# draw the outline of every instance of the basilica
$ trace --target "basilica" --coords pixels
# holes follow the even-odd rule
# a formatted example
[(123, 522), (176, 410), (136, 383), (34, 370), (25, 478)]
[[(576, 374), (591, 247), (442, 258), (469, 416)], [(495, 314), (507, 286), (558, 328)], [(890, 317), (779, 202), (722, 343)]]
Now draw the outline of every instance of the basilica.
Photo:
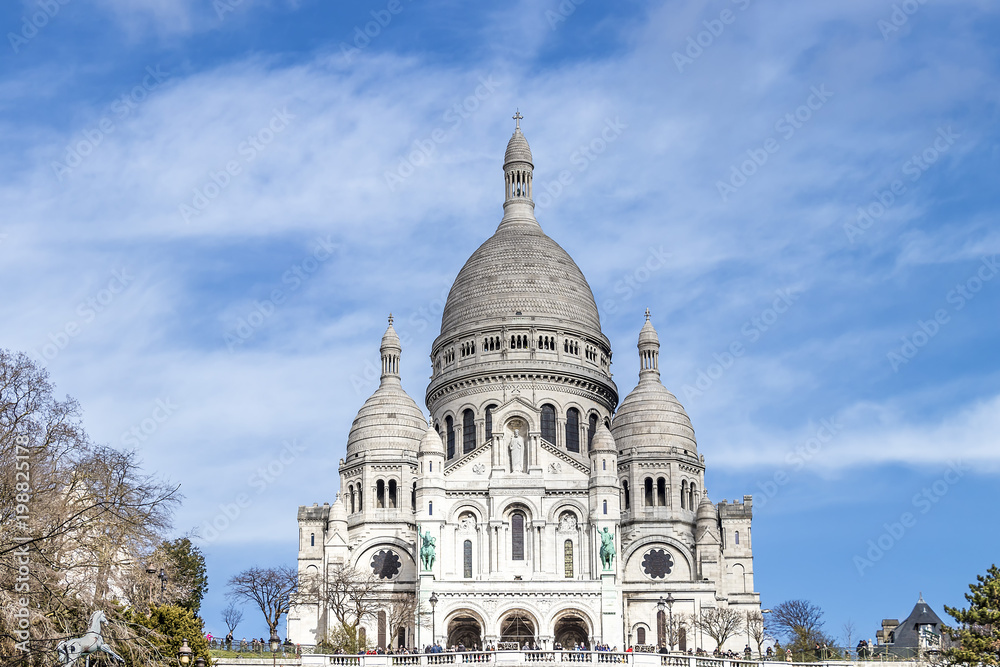
[[(518, 116), (505, 153), (503, 216), (495, 232), (468, 259), (452, 285), (431, 352), (432, 374), (424, 399), (430, 419), (402, 388), (399, 371), (402, 348), (391, 319), (381, 342), (381, 383), (354, 418), (340, 466), (340, 490), (334, 502), (298, 508), (300, 582), (328, 584), (345, 567), (379, 582), (371, 596), (379, 601), (360, 622), (367, 642), (377, 646), (463, 645), (469, 648), (506, 642), (533, 643), (545, 648), (606, 644), (612, 647), (671, 645), (676, 649), (715, 649), (715, 643), (693, 621), (724, 607), (744, 613), (760, 611), (759, 594), (753, 590), (752, 500), (711, 503), (704, 486), (705, 461), (684, 408), (660, 380), (658, 336), (648, 312), (638, 334), (639, 375), (635, 388), (621, 401), (611, 373), (612, 347), (602, 330), (595, 298), (579, 266), (536, 222), (532, 197), (533, 158)], [(338, 623), (326, 597), (298, 596), (288, 615), (288, 636), (294, 643), (315, 644)], [(729, 639), (723, 648), (739, 650), (748, 642), (743, 632)]]

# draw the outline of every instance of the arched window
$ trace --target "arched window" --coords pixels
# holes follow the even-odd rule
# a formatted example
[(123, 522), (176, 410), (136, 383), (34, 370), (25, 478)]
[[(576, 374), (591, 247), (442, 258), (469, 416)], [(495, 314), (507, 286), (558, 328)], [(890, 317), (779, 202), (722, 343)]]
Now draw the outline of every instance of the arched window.
[[(310, 537), (310, 546), (315, 546), (315, 533), (312, 533)], [(737, 539), (737, 544), (738, 542), (738, 538)], [(737, 535), (738, 536), (738, 532)]]
[(734, 541), (735, 545), (739, 545), (740, 541), (740, 538), (739, 531), (735, 531), (734, 536)]
[(428, 516), (433, 515), (433, 502), (429, 500), (428, 505)]
[(696, 489), (695, 485), (691, 482), (689, 489), (689, 509), (694, 510), (696, 509)]
[(623, 498), (623, 505), (626, 510), (630, 508), (630, 492), (629, 485), (627, 480), (622, 480)]
[(466, 454), (474, 450), (476, 446), (476, 428), (474, 420), (474, 412), (470, 409), (466, 409), (463, 413), (463, 454)]
[(491, 441), (493, 436), (493, 411), (498, 407), (494, 404), (486, 406), (485, 413), (485, 435), (487, 443)]
[(352, 514), (356, 512), (356, 502), (355, 489), (353, 485), (349, 485), (350, 507), (350, 511)]
[(564, 543), (564, 578), (571, 578), (574, 576), (573, 549), (573, 544), (572, 540), (566, 540)]
[(364, 646), (367, 640), (366, 637), (366, 630), (363, 626), (358, 629), (358, 639), (359, 645)]
[(471, 579), (473, 575), (472, 553), (473, 555), (472, 540), (465, 540), (463, 546), (463, 574), (464, 578)]
[(645, 506), (653, 506), (653, 483), (652, 478), (648, 477), (644, 479), (644, 502)]
[(552, 444), (556, 444), (556, 414), (554, 406), (550, 404), (543, 404), (541, 411), (541, 438)]
[(524, 551), (525, 553), (524, 544), (525, 540), (524, 529), (525, 518), (523, 514), (519, 513), (514, 513), (511, 517), (511, 536), (512, 560), (525, 560)]
[(379, 479), (376, 484), (376, 508), (385, 508), (385, 484), (384, 480)]
[(637, 644), (642, 645), (646, 644), (646, 630), (642, 627), (638, 627), (636, 633)]
[(607, 463), (606, 459), (602, 459), (602, 470), (606, 471), (607, 470), (607, 466), (606, 463)]
[(682, 480), (680, 499), (681, 509), (688, 508), (687, 504), (688, 488), (688, 483), (685, 479), (683, 482)]
[(607, 500), (603, 500), (603, 514), (606, 515), (608, 514), (608, 505)]
[(379, 649), (385, 649), (386, 645), (387, 615), (385, 611), (380, 610), (377, 617), (378, 645)]
[(571, 408), (567, 410), (566, 429), (566, 450), (571, 452), (580, 453), (580, 412), (575, 408)]
[(661, 477), (657, 479), (657, 506), (666, 506), (666, 488), (665, 479)]
[(667, 641), (666, 634), (666, 613), (663, 611), (657, 611), (657, 644), (660, 646), (665, 646)]
[(359, 511), (363, 511), (364, 507), (363, 500), (363, 495), (360, 483), (357, 487), (358, 507)]
[(396, 508), (398, 503), (397, 502), (397, 484), (396, 480), (390, 480), (388, 483), (388, 508)]
[(589, 415), (588, 422), (587, 443), (588, 441), (588, 452), (592, 450), (592, 442), (597, 428), (598, 420), (598, 416), (593, 413)]
[(455, 457), (455, 440), (454, 421), (452, 417), (448, 416), (445, 421), (446, 427), (447, 449), (447, 457), (449, 460)]
[(416, 511), (417, 502), (416, 498), (417, 492), (417, 484), (415, 481), (412, 483), (411, 496), (411, 506), (414, 512)]

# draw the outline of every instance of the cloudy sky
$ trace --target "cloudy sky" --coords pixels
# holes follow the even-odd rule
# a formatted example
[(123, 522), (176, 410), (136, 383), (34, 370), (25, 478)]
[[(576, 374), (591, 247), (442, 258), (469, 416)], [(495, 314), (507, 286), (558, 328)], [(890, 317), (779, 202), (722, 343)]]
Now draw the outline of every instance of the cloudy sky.
[[(1000, 545), (993, 512), (1000, 473), (1000, 279), (998, 226), (1000, 15), (988, 0), (943, 3), (912, 0), (618, 2), (523, 0), (494, 7), (446, 0), (43, 0), (24, 0), (0, 8), (0, 211), (1, 346), (25, 351), (47, 367), (60, 392), (79, 399), (93, 439), (139, 450), (148, 469), (182, 485), (187, 500), (175, 519), (178, 533), (197, 529), (210, 566), (206, 626), (218, 635), (225, 579), (250, 564), (295, 563), (296, 507), (336, 498), (339, 462), (354, 414), (376, 385), (379, 340), (391, 311), (404, 344), (403, 385), (421, 405), (429, 370), (428, 354), (451, 281), (502, 215), (502, 155), (518, 108), (535, 157), (536, 214), (544, 229), (574, 257), (591, 284), (616, 353), (613, 368), (622, 397), (637, 381), (636, 337), (647, 306), (660, 333), (663, 380), (690, 412), (708, 468), (707, 488), (714, 501), (754, 494), (755, 581), (765, 606), (803, 597), (826, 609), (826, 632), (839, 638), (849, 618), (869, 638), (883, 617), (905, 617), (921, 592), (941, 615), (992, 562)], [(254, 609), (239, 634), (264, 634)]]

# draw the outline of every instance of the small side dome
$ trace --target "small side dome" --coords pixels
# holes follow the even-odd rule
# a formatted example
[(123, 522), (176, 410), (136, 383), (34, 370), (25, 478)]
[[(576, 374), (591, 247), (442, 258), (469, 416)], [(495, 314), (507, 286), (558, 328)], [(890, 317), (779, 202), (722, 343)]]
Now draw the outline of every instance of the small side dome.
[(623, 400), (614, 417), (611, 431), (620, 449), (638, 448), (642, 449), (677, 447), (693, 456), (697, 455), (697, 445), (693, 427), (688, 416), (678, 399), (661, 384), (658, 363), (659, 342), (647, 309), (645, 322), (640, 332), (638, 346), (640, 361), (639, 381), (635, 389)]
[(444, 444), (439, 434), (431, 422), (429, 423), (425, 433), (419, 445), (418, 454), (421, 456), (430, 454), (435, 455), (445, 456), (446, 452)]
[(610, 453), (617, 454), (617, 447), (612, 433), (602, 421), (599, 425), (593, 437), (591, 454), (592, 456), (599, 453), (605, 454)]
[(347, 513), (342, 494), (338, 492), (336, 500), (330, 507), (329, 521), (332, 522), (336, 521), (339, 522), (347, 522), (348, 518), (348, 513)]
[(383, 338), (381, 350), (382, 372), (380, 385), (358, 412), (348, 436), (347, 449), (347, 458), (361, 451), (390, 450), (401, 453), (406, 451), (415, 452), (424, 433), (425, 425), (423, 413), (412, 398), (403, 390), (399, 375), (400, 348), (399, 339), (395, 332), (390, 314), (389, 326)]
[(696, 520), (699, 522), (706, 521), (710, 521), (714, 523), (717, 519), (717, 510), (714, 504), (710, 500), (706, 494), (702, 499), (697, 508)]

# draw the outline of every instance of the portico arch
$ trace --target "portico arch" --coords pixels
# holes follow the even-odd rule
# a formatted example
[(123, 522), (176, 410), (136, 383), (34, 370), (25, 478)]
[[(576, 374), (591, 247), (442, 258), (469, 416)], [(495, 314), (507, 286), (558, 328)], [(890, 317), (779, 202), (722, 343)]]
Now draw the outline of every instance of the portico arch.
[(582, 643), (589, 648), (592, 634), (586, 615), (576, 610), (568, 610), (560, 615), (554, 622), (553, 631), (554, 641), (558, 643), (566, 650), (570, 650)]
[(447, 646), (463, 646), (470, 650), (476, 647), (482, 648), (483, 642), (483, 626), (478, 616), (469, 610), (460, 610), (453, 613), (447, 623)]
[(517, 642), (522, 645), (526, 643), (537, 642), (538, 628), (537, 621), (533, 615), (521, 609), (514, 609), (505, 613), (500, 622), (500, 642)]

